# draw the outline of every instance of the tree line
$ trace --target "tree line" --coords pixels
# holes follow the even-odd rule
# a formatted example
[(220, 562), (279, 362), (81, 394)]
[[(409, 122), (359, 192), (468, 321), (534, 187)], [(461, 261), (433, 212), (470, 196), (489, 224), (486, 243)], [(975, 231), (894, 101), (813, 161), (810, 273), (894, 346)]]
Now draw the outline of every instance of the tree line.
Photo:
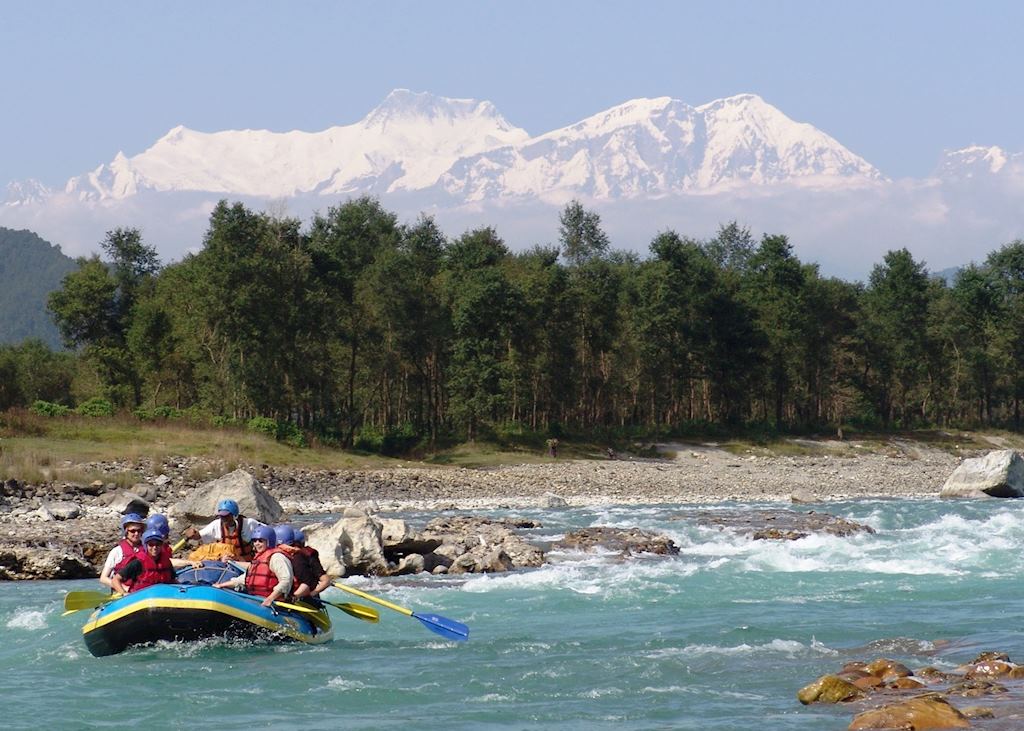
[(816, 265), (800, 262), (785, 235), (767, 235), (758, 240), (737, 223), (724, 224), (710, 240), (696, 240), (668, 230), (655, 235), (645, 256), (612, 249), (597, 214), (574, 200), (560, 212), (559, 244), (513, 253), (490, 226), (447, 239), (428, 216), (404, 225), (375, 198), (361, 196), (316, 214), (309, 224), (223, 201), (213, 210), (201, 250), (165, 267), (135, 228), (110, 231), (102, 243), (103, 255), (80, 259), (48, 304), (70, 353), (54, 352), (34, 341), (0, 350), (0, 408), (44, 400), (67, 403), (86, 396), (103, 396), (119, 407), (192, 409), (225, 420), (267, 419), (346, 447), (371, 434), (427, 441), (480, 438), (508, 428), (551, 434), (677, 433), (762, 427), (784, 431), (948, 425), (997, 425), (1020, 429), (1024, 377), (1024, 241), (1013, 242), (959, 272), (952, 285), (935, 277), (905, 249), (888, 252), (863, 284), (822, 276)]

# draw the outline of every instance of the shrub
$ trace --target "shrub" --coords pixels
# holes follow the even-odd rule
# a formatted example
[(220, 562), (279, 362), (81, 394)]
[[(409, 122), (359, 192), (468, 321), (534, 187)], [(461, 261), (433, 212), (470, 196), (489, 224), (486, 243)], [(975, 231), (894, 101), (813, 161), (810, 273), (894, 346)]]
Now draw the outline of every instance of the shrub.
[(78, 415), (94, 417), (111, 416), (114, 414), (114, 406), (110, 401), (101, 397), (93, 397), (78, 405), (75, 411)]
[(305, 435), (297, 425), (289, 421), (283, 421), (277, 423), (277, 439), (294, 447), (302, 448), (307, 446)]
[(355, 449), (363, 451), (379, 453), (383, 445), (384, 433), (372, 427), (362, 427), (357, 433), (354, 440), (353, 445)]
[(404, 423), (403, 425), (387, 429), (384, 434), (381, 444), (381, 452), (386, 455), (391, 456), (403, 454), (408, 452), (416, 445), (419, 440), (419, 436), (411, 423)]
[(40, 400), (36, 400), (29, 409), (34, 413), (45, 416), (64, 416), (70, 412), (70, 408), (64, 405)]
[(267, 417), (260, 417), (258, 416), (251, 419), (247, 422), (247, 428), (251, 431), (263, 434), (272, 438), (277, 439), (278, 425), (276, 421)]

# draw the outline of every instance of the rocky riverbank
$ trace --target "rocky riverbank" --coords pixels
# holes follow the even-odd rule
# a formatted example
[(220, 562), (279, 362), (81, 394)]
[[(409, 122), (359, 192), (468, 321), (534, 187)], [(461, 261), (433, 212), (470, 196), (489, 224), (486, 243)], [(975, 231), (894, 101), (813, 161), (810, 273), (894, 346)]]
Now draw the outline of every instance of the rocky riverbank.
[[(745, 502), (815, 502), (876, 497), (899, 498), (934, 497), (962, 457), (915, 443), (892, 441), (883, 448), (867, 448), (854, 442), (813, 443), (815, 453), (796, 456), (735, 455), (710, 445), (659, 444), (663, 459), (564, 460), (481, 469), (448, 468), (411, 465), (379, 470), (330, 471), (247, 466), (294, 521), (306, 515), (340, 512), (358, 502), (377, 514), (410, 509), (438, 511), (610, 504)], [(117, 517), (139, 495), (153, 512), (163, 512), (203, 483), (198, 459), (179, 459), (157, 464), (146, 462), (89, 464), (82, 467), (114, 474), (132, 471), (142, 476), (140, 483), (126, 491), (101, 480), (89, 485), (65, 483), (34, 485), (11, 479), (0, 486), (0, 579), (91, 577), (117, 536)]]

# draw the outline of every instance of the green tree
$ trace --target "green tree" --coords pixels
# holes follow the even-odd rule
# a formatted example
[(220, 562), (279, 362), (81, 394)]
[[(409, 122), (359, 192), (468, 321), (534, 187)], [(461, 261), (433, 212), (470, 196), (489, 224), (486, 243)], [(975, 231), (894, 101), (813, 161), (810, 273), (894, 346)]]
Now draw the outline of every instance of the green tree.
[(882, 263), (873, 267), (863, 299), (864, 313), (860, 335), (866, 349), (865, 360), (867, 369), (866, 388), (873, 399), (878, 413), (887, 428), (894, 419), (909, 426), (914, 420), (925, 417), (928, 396), (927, 369), (929, 350), (928, 333), (930, 294), (928, 273), (923, 264), (915, 261), (907, 249), (887, 252)]
[(368, 299), (365, 282), (375, 258), (385, 251), (392, 251), (398, 246), (401, 234), (395, 215), (385, 210), (377, 199), (362, 197), (331, 208), (325, 216), (315, 215), (309, 235), (309, 246), (316, 285), (314, 299), (317, 316), (324, 329), (322, 336), (332, 360), (328, 365), (332, 380), (341, 383), (340, 399), (323, 400), (325, 411), (333, 417), (340, 412), (343, 425), (343, 442), (351, 446), (355, 434), (376, 395), (379, 378), (372, 368), (360, 368), (368, 358), (376, 357), (377, 325), (367, 308)]
[(578, 200), (574, 200), (565, 206), (560, 215), (559, 237), (562, 249), (562, 254), (570, 265), (578, 266), (594, 259), (604, 257), (609, 247), (609, 239), (601, 227), (600, 216), (595, 212), (586, 210)]
[(509, 325), (516, 309), (515, 294), (501, 266), (509, 251), (493, 229), (485, 228), (468, 232), (447, 246), (444, 290), (452, 325), (451, 357), (448, 382), (451, 414), (457, 425), (463, 428), (468, 440), (475, 442), (483, 425), (493, 422), (507, 399), (503, 389), (508, 377), (507, 355), (509, 340)]
[(766, 384), (776, 428), (782, 428), (785, 420), (785, 407), (799, 376), (800, 364), (804, 356), (809, 326), (808, 312), (805, 305), (806, 272), (792, 251), (792, 247), (785, 236), (765, 235), (749, 263), (749, 269), (744, 278), (744, 295), (756, 314), (756, 323), (765, 347), (763, 356), (766, 367)]

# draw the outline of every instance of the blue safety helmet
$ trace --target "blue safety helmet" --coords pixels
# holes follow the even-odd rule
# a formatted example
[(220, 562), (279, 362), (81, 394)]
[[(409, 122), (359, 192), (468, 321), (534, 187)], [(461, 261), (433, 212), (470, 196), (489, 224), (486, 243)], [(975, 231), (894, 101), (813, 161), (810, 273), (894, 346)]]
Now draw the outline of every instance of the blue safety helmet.
[(304, 545), (305, 543), (306, 537), (303, 531), (298, 528), (293, 529), (294, 537), (294, 543), (297, 545)]
[(129, 513), (122, 516), (120, 524), (123, 531), (129, 524), (136, 524), (144, 526), (146, 525), (146, 520), (136, 513)]
[(223, 499), (218, 502), (216, 509), (217, 514), (221, 516), (231, 515), (235, 517), (239, 516), (240, 510), (238, 504), (234, 499)]
[(253, 530), (252, 535), (252, 540), (260, 539), (265, 540), (268, 548), (276, 547), (277, 542), (276, 533), (270, 526), (260, 525)]
[(286, 524), (281, 524), (274, 527), (274, 531), (276, 536), (277, 545), (291, 545), (295, 539), (293, 530), (291, 526)]
[(151, 530), (155, 530), (160, 532), (164, 539), (168, 538), (170, 531), (169, 522), (165, 516), (161, 514), (153, 514), (146, 520), (147, 533)]
[(151, 528), (145, 532), (143, 536), (143, 544), (147, 544), (154, 539), (163, 544), (166, 537), (157, 529)]

